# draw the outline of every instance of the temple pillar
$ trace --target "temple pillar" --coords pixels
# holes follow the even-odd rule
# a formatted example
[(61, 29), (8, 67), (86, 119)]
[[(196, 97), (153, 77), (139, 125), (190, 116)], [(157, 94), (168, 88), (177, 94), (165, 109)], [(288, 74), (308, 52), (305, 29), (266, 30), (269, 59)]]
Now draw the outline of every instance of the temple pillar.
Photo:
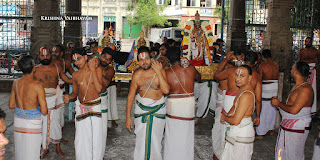
[(291, 88), (291, 76), (290, 72), (292, 65), (292, 44), (293, 40), (292, 33), (290, 30), (291, 20), (290, 9), (294, 6), (295, 0), (267, 0), (268, 17), (267, 18), (267, 25), (265, 37), (263, 41), (263, 49), (270, 49), (272, 54), (272, 59), (278, 63), (280, 72), (283, 72), (283, 84), (279, 84), (283, 89), (282, 96), (282, 101), (286, 98)]
[[(66, 46), (67, 43), (71, 41), (72, 42), (75, 44), (75, 48), (83, 47), (82, 46), (82, 27), (81, 20), (68, 20), (70, 21), (66, 21), (66, 25), (64, 29), (64, 45)], [(66, 16), (69, 17), (74, 17), (72, 16), (80, 17), (81, 15), (81, 0), (66, 0)], [(89, 22), (90, 24), (90, 19)]]
[(238, 49), (245, 50), (246, 48), (246, 42), (245, 23), (246, 12), (245, 7), (245, 0), (233, 0), (232, 2), (231, 0), (230, 14), (228, 30), (227, 34), (226, 49), (228, 51)]
[(31, 28), (31, 42), (30, 55), (31, 55), (37, 59), (39, 53), (39, 49), (42, 47), (46, 47), (50, 49), (51, 50), (54, 45), (61, 43), (61, 33), (60, 20), (58, 19), (52, 20), (48, 20), (52, 18), (57, 18), (60, 16), (59, 7), (59, 1), (53, 0), (36, 0), (34, 3), (33, 24)]

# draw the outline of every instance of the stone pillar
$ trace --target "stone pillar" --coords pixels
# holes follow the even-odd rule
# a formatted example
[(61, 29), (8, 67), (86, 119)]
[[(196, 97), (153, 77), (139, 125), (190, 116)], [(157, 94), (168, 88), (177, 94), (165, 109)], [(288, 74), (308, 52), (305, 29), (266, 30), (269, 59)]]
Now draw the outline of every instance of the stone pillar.
[(267, 6), (268, 12), (267, 25), (265, 37), (263, 43), (263, 49), (270, 49), (272, 53), (272, 59), (279, 64), (279, 70), (284, 73), (283, 80), (283, 84), (278, 84), (283, 86), (282, 101), (284, 102), (291, 88), (291, 77), (290, 72), (292, 65), (292, 42), (293, 40), (292, 33), (290, 30), (291, 21), (290, 10), (294, 5), (295, 0), (267, 0)]
[[(82, 46), (82, 27), (81, 20), (68, 20), (70, 21), (66, 21), (66, 25), (64, 29), (64, 45), (66, 46), (67, 43), (71, 41), (75, 44), (75, 48), (83, 47)], [(66, 0), (66, 16), (70, 17), (74, 16), (79, 17), (81, 16), (81, 0)], [(90, 24), (90, 21), (89, 22)]]
[(246, 42), (245, 23), (245, 14), (246, 16), (245, 7), (245, 0), (233, 0), (232, 2), (231, 0), (230, 14), (228, 30), (227, 35), (227, 42), (226, 40), (227, 45), (226, 47), (227, 51), (238, 49), (245, 50), (246, 48)]
[[(61, 33), (60, 20), (58, 19), (60, 15), (59, 8), (59, 1), (55, 0), (36, 0), (34, 3), (33, 24), (31, 28), (31, 42), (30, 55), (31, 55), (37, 59), (39, 53), (39, 49), (42, 47), (46, 47), (50, 49), (51, 50), (54, 45), (61, 43)], [(50, 19), (55, 19), (53, 20), (48, 20)]]

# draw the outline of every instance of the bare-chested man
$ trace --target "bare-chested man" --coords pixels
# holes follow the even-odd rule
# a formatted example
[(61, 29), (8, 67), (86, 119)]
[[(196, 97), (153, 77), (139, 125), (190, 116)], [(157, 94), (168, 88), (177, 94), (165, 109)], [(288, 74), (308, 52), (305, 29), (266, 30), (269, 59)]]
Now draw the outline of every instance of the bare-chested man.
[(256, 134), (259, 135), (255, 138), (262, 139), (264, 134), (265, 136), (268, 132), (270, 132), (270, 135), (273, 135), (273, 131), (275, 123), (276, 117), (276, 108), (272, 105), (271, 104), (271, 99), (273, 96), (277, 96), (278, 90), (278, 79), (279, 69), (278, 64), (271, 60), (271, 51), (267, 49), (262, 51), (262, 57), (263, 63), (261, 63), (259, 68), (258, 71), (259, 74), (262, 79), (262, 105), (260, 118), (260, 122), (259, 126), (256, 127)]
[(51, 54), (47, 48), (42, 47), (40, 50), (39, 57), (40, 61), (40, 65), (36, 67), (36, 71), (33, 77), (42, 84), (45, 89), (47, 106), (48, 108), (48, 115), (43, 117), (43, 129), (42, 134), (44, 138), (43, 139), (42, 146), (44, 150), (42, 154), (41, 153), (41, 158), (44, 158), (49, 152), (48, 146), (50, 142), (56, 144), (56, 151), (61, 157), (65, 156), (60, 147), (60, 141), (62, 137), (61, 116), (61, 112), (60, 107), (64, 106), (62, 95), (63, 94), (59, 87), (58, 83), (60, 78), (67, 83), (71, 83), (72, 79), (68, 78), (61, 68), (61, 67), (55, 64), (51, 63), (52, 59)]
[(237, 68), (235, 63), (233, 62), (243, 63), (244, 55), (241, 51), (232, 52), (234, 51), (227, 53), (227, 55), (219, 65), (217, 71), (215, 72), (214, 79), (219, 82), (219, 84), (217, 94), (217, 104), (215, 114), (215, 122), (213, 125), (212, 133), (213, 149), (213, 154), (214, 159), (219, 159), (221, 155), (222, 151), (222, 147), (224, 143), (225, 139), (225, 125), (221, 123), (220, 122), (221, 112), (224, 112), (225, 114), (229, 111), (233, 104), (234, 99), (237, 94), (239, 90), (239, 89), (236, 85), (235, 81), (235, 77)]
[(161, 141), (163, 137), (166, 110), (164, 94), (169, 94), (170, 88), (167, 82), (165, 71), (162, 68), (161, 63), (152, 61), (148, 47), (140, 47), (138, 51), (138, 59), (140, 68), (135, 71), (132, 79), (128, 96), (127, 101), (126, 124), (127, 129), (131, 132), (131, 130), (133, 127), (131, 119), (131, 113), (133, 101), (135, 105), (135, 120), (134, 118), (135, 126), (136, 142), (134, 156), (134, 160), (149, 159), (162, 159), (161, 152)]
[(168, 69), (170, 67), (170, 63), (167, 57), (166, 56), (167, 53), (166, 53), (169, 47), (170, 46), (166, 43), (165, 43), (161, 45), (159, 51), (160, 49), (160, 55), (158, 57), (157, 61), (162, 64), (164, 70), (165, 68), (165, 70)]
[(96, 58), (93, 58), (87, 63), (88, 57), (82, 49), (78, 49), (73, 52), (72, 56), (74, 63), (80, 70), (76, 72), (72, 75), (73, 79), (73, 90), (72, 94), (67, 95), (63, 96), (66, 104), (70, 99), (74, 99), (78, 98), (75, 109), (76, 113), (76, 119), (75, 124), (76, 128), (75, 139), (76, 160), (86, 160), (90, 159), (99, 160), (103, 159), (104, 155), (103, 145), (107, 145), (100, 142), (103, 140), (101, 106), (101, 100), (99, 94), (102, 90), (103, 87), (102, 82), (102, 71), (101, 67), (98, 67), (100, 61)]
[(226, 131), (226, 138), (225, 146), (220, 159), (223, 160), (233, 160), (237, 159), (246, 160), (251, 160), (253, 152), (253, 143), (255, 136), (252, 119), (251, 117), (255, 109), (255, 97), (254, 90), (251, 84), (252, 76), (252, 69), (246, 65), (242, 65), (237, 69), (235, 83), (240, 89), (233, 103), (233, 105), (227, 115), (221, 114), (221, 123), (226, 123), (227, 128)]
[(281, 122), (275, 151), (275, 159), (277, 160), (281, 158), (286, 160), (297, 159), (304, 159), (304, 151), (305, 143), (309, 133), (310, 128), (311, 116), (311, 108), (313, 101), (314, 97), (314, 93), (311, 85), (307, 81), (307, 77), (309, 76), (309, 72), (310, 66), (305, 62), (298, 62), (292, 67), (291, 74), (295, 81), (295, 85), (292, 89), (287, 99), (285, 104), (281, 103), (280, 102), (277, 97), (273, 97), (271, 101), (273, 105), (280, 109), (280, 113), (282, 117), (282, 122)]
[(167, 113), (165, 130), (164, 153), (164, 160), (182, 159), (185, 160), (194, 160), (194, 127), (195, 109), (194, 86), (194, 81), (201, 81), (201, 75), (195, 68), (192, 64), (186, 67), (181, 66), (180, 59), (180, 49), (177, 47), (170, 47), (167, 52), (172, 68), (166, 70), (166, 74), (170, 90), (169, 96), (167, 102)]
[(261, 104), (262, 94), (262, 81), (260, 76), (257, 72), (256, 70), (256, 66), (258, 62), (258, 58), (259, 58), (257, 53), (250, 51), (246, 53), (245, 58), (244, 60), (246, 65), (250, 66), (252, 69), (252, 79), (251, 84), (254, 90), (255, 94), (255, 96), (256, 116), (253, 121), (255, 125), (259, 125), (260, 123)]
[[(69, 77), (70, 76), (72, 75), (74, 71), (72, 67), (70, 62), (68, 61), (66, 61), (62, 58), (64, 54), (64, 50), (63, 46), (59, 45), (57, 45), (53, 47), (52, 52), (52, 63), (58, 65), (62, 69), (65, 74), (69, 73)], [(61, 87), (56, 89), (61, 89), (63, 92), (69, 91), (69, 85), (65, 85), (65, 83), (63, 80), (59, 79), (59, 86)], [(65, 108), (63, 105), (61, 108), (60, 106), (61, 116), (61, 124), (62, 128), (64, 127), (65, 109)], [(65, 144), (68, 142), (62, 138), (60, 141)], [(70, 92), (66, 92), (68, 93)]]
[[(118, 110), (117, 103), (117, 86), (120, 86), (121, 81), (115, 82), (115, 79), (114, 81), (113, 77), (112, 73), (108, 79), (112, 78), (110, 79), (112, 80), (107, 88), (108, 96), (107, 95), (108, 101), (108, 117), (107, 115), (108, 120), (112, 122), (112, 124), (111, 122), (113, 128), (117, 127), (118, 125), (115, 120), (119, 120)], [(109, 47), (105, 47), (107, 48), (104, 48), (104, 52), (111, 56), (115, 63), (116, 64), (118, 63), (123, 64), (122, 60), (125, 59), (125, 60), (128, 58), (125, 58), (126, 54), (126, 52), (122, 52), (116, 51)], [(111, 127), (109, 127), (109, 132), (111, 129)], [(112, 68), (111, 66), (110, 68)], [(109, 71), (111, 71), (110, 69)]]
[[(109, 94), (107, 89), (112, 81), (112, 79), (114, 76), (115, 72), (114, 68), (109, 66), (109, 65), (113, 60), (112, 54), (108, 53), (108, 48), (104, 48), (100, 56), (100, 66), (102, 69), (102, 91), (100, 95), (101, 101), (101, 111), (102, 115), (103, 133), (103, 144), (106, 144), (108, 128), (107, 126), (108, 122), (108, 108), (109, 104), (108, 95)], [(105, 151), (105, 146), (107, 145), (104, 145), (103, 151)]]
[(23, 56), (18, 62), (19, 67), (23, 73), (23, 77), (19, 79), (14, 81), (12, 88), (9, 104), (9, 109), (15, 109), (14, 124), (15, 157), (16, 160), (34, 160), (40, 158), (40, 154), (42, 138), (42, 120), (41, 115), (46, 115), (48, 110), (46, 100), (44, 88), (40, 82), (34, 80), (35, 64), (33, 58), (30, 56)]
[(305, 45), (306, 47), (302, 49), (298, 52), (298, 61), (302, 61), (308, 63), (310, 67), (310, 70), (311, 74), (309, 79), (308, 80), (308, 81), (312, 86), (314, 93), (314, 101), (312, 107), (311, 113), (314, 114), (317, 110), (317, 75), (319, 72), (320, 55), (320, 51), (312, 47), (312, 39), (311, 37), (307, 37), (305, 40)]

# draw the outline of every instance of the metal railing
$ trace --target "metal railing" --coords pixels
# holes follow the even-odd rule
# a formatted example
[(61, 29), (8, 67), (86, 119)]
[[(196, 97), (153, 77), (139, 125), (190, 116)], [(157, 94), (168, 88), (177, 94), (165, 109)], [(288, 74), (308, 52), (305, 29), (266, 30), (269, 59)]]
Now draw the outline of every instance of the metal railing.
[(29, 54), (30, 47), (31, 41), (30, 42), (31, 32), (31, 28), (33, 21), (32, 15), (34, 7), (34, 0), (0, 0), (0, 78), (12, 78), (17, 77), (22, 75), (22, 73), (18, 71), (17, 66), (17, 62), (19, 58), (23, 55)]

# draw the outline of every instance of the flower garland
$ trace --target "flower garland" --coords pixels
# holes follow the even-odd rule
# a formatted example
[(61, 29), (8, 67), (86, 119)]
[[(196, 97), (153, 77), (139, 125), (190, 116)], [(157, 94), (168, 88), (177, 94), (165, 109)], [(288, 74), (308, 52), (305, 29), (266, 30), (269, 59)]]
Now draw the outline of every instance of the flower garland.
[(193, 21), (189, 21), (186, 24), (185, 28), (184, 26), (184, 34), (183, 39), (181, 45), (183, 49), (183, 57), (185, 57), (189, 59), (190, 61), (191, 57), (190, 45), (191, 43), (191, 39), (190, 37), (192, 29), (193, 31), (194, 25)]
[[(191, 57), (191, 40), (190, 36), (193, 29), (194, 29), (194, 25), (193, 21), (188, 21), (184, 29), (184, 35), (181, 46), (183, 47), (183, 57), (185, 57), (189, 59), (190, 61)], [(210, 25), (207, 21), (203, 21), (201, 24), (201, 27), (204, 32), (208, 42), (210, 50), (214, 49), (212, 47), (214, 41), (213, 40), (213, 36), (212, 29)]]

